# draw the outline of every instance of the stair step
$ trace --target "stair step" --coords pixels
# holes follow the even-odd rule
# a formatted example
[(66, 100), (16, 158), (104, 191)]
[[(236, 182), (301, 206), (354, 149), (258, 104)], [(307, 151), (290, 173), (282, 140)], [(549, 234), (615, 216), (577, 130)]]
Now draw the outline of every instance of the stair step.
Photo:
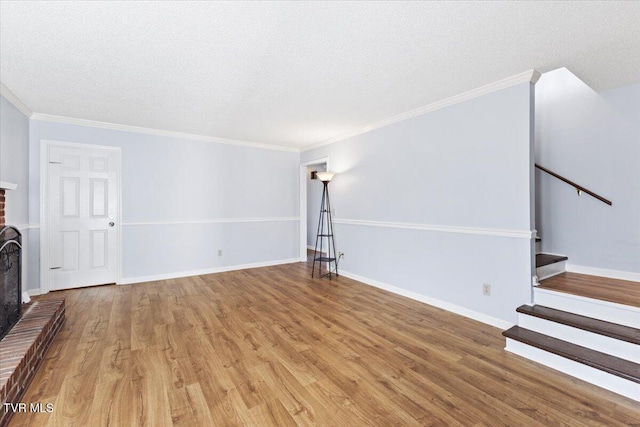
[(545, 289), (591, 298), (632, 306), (640, 308), (640, 283), (636, 281), (623, 280), (575, 273), (565, 272), (552, 278), (546, 279), (541, 281), (539, 287)]
[(568, 257), (559, 255), (550, 254), (542, 253), (538, 253), (536, 256), (536, 268), (556, 263), (568, 260)]
[(549, 289), (543, 286), (536, 286), (534, 289), (534, 304), (543, 306), (573, 313), (638, 329), (640, 329), (640, 307), (611, 302), (599, 299), (572, 294), (553, 289)]
[(526, 305), (522, 305), (517, 310), (517, 312), (551, 321), (594, 333), (634, 344), (640, 345), (640, 329), (635, 328), (592, 318), (539, 305), (532, 306)]
[(506, 337), (511, 339), (585, 365), (633, 382), (640, 384), (640, 364), (635, 363), (577, 345), (539, 333), (522, 328), (517, 325), (501, 333)]

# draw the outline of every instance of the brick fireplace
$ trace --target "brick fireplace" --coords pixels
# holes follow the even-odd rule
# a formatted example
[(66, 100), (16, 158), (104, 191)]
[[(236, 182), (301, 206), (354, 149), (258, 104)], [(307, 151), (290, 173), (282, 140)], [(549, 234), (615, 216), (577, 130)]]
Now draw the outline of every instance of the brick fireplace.
[(22, 289), (28, 288), (22, 281), (22, 235), (19, 230), (6, 224), (6, 191), (15, 189), (16, 185), (0, 181), (0, 427), (6, 427), (18, 403), (31, 403), (19, 401), (34, 376), (52, 342), (65, 321), (65, 308), (64, 299), (37, 300), (29, 304), (22, 304)]

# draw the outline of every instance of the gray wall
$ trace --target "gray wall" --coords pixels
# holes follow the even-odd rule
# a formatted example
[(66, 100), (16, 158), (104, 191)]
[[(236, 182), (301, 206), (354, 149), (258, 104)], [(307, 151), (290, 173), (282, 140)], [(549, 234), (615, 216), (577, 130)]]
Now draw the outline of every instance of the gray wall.
[(23, 236), (22, 270), (23, 286), (24, 290), (37, 286), (32, 286), (34, 276), (31, 272), (33, 263), (29, 260), (34, 259), (37, 264), (38, 257), (30, 258), (30, 241), (39, 230), (29, 230), (28, 225), (29, 175), (29, 119), (4, 97), (0, 96), (0, 180), (17, 184), (16, 190), (6, 190), (6, 220), (8, 225), (18, 226)]
[[(122, 147), (123, 217), (123, 275), (125, 280), (250, 264), (299, 258), (298, 187), (299, 153), (182, 139), (32, 120), (30, 130), (30, 217), (32, 224), (40, 221), (40, 143), (41, 139)], [(218, 249), (223, 249), (223, 256), (217, 256)], [(230, 221), (217, 224), (218, 220)]]
[[(326, 171), (326, 164), (307, 166), (307, 246), (315, 247), (317, 232), (317, 228), (319, 217), (319, 212), (321, 203), (323, 186), (322, 182), (319, 180), (310, 180), (310, 173), (313, 171)], [(322, 246), (326, 249), (326, 243)]]
[(640, 273), (640, 83), (599, 93), (595, 92), (565, 68), (543, 74), (536, 86), (536, 161), (544, 166), (611, 200), (614, 205), (608, 206), (587, 195), (578, 196), (573, 188), (543, 173), (537, 173), (537, 228), (542, 238), (542, 249), (547, 252), (566, 254), (569, 258), (568, 264), (627, 272)]
[(0, 95), (0, 180), (14, 183), (18, 185), (17, 189), (6, 192), (7, 205), (6, 210), (7, 224), (23, 226), (28, 223), (29, 177), (29, 119), (8, 101)]
[[(328, 156), (333, 171), (338, 172), (331, 184), (332, 207), (336, 210), (336, 250), (346, 252), (340, 267), (343, 271), (464, 308), (501, 321), (516, 322), (516, 306), (531, 301), (532, 247), (530, 236), (532, 220), (531, 189), (532, 163), (533, 85), (525, 83), (384, 127), (340, 142), (302, 153), (302, 161)], [(492, 284), (492, 296), (482, 296), (482, 283)], [(520, 232), (515, 238), (511, 232), (500, 236), (499, 229)]]

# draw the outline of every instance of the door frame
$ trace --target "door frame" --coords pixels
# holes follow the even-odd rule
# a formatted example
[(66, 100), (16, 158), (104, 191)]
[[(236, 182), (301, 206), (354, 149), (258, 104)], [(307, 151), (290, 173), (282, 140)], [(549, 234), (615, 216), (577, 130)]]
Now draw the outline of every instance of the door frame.
[(300, 163), (300, 206), (299, 210), (300, 214), (300, 230), (299, 234), (300, 240), (299, 244), (300, 246), (300, 262), (307, 262), (307, 184), (306, 167), (317, 164), (326, 164), (326, 170), (330, 171), (329, 156)]
[(116, 233), (117, 271), (116, 284), (122, 283), (122, 247), (122, 152), (121, 147), (106, 146), (71, 142), (41, 139), (40, 142), (40, 294), (47, 294), (50, 290), (50, 264), (49, 243), (50, 239), (49, 206), (49, 151), (51, 147), (60, 147), (84, 149), (94, 149), (107, 150), (115, 152), (118, 158), (118, 164), (116, 169), (117, 179), (117, 186), (118, 218), (116, 222)]

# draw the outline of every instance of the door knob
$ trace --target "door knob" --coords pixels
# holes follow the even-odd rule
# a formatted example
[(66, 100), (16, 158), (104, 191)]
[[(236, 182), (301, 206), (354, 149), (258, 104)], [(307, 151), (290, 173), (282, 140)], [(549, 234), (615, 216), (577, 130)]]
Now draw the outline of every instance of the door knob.
[(113, 222), (109, 222), (109, 227), (114, 227), (115, 223)]

